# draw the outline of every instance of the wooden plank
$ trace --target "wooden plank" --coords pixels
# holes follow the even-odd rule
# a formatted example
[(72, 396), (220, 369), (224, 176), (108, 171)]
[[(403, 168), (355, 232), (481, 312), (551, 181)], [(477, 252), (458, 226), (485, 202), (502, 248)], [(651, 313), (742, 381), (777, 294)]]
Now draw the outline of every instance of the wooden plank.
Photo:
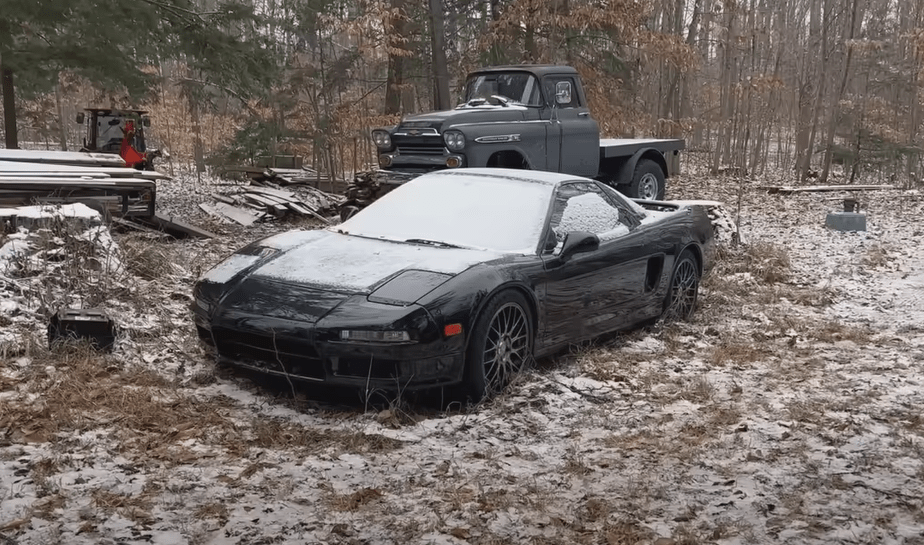
[(895, 189), (894, 185), (864, 185), (859, 184), (855, 185), (836, 185), (814, 186), (763, 186), (762, 189), (766, 189), (771, 194), (779, 193), (786, 194), (808, 192), (824, 192), (847, 191), (862, 191)]
[(91, 171), (76, 173), (48, 171), (22, 172), (8, 172), (0, 170), (0, 179), (23, 179), (23, 180), (40, 178), (71, 179), (111, 178), (109, 175), (103, 172), (95, 172)]
[(214, 204), (204, 203), (198, 205), (206, 212), (220, 216), (245, 226), (250, 226), (255, 222), (262, 218), (264, 214), (262, 213), (245, 209), (228, 204), (219, 202)]
[(152, 216), (143, 220), (164, 231), (172, 235), (191, 236), (198, 238), (216, 238), (217, 235), (188, 223), (173, 216), (167, 216), (156, 213)]
[(267, 196), (251, 193), (245, 193), (243, 196), (247, 199), (265, 206), (271, 210), (273, 214), (279, 216), (283, 215), (287, 212), (288, 208), (284, 203), (281, 203), (271, 196)]
[(125, 167), (125, 162), (118, 154), (73, 152), (38, 150), (0, 149), (0, 161), (10, 161), (70, 165), (102, 166)]
[(218, 193), (212, 193), (211, 196), (218, 201), (233, 205), (237, 202), (234, 199), (225, 195)]
[(310, 215), (320, 220), (326, 224), (330, 224), (331, 222), (329, 219), (322, 216), (314, 210), (303, 203), (289, 203), (289, 207), (301, 213), (305, 214)]
[(159, 237), (166, 238), (172, 236), (167, 233), (127, 219), (115, 217), (110, 219), (112, 223), (130, 228), (139, 231), (145, 232)]
[(50, 164), (10, 161), (0, 160), (0, 173), (10, 174), (29, 173), (39, 173), (61, 175), (79, 175), (83, 174), (92, 175), (104, 174), (111, 177), (153, 179), (170, 179), (169, 176), (153, 171), (141, 171), (132, 168), (101, 166), (85, 166), (61, 164)]
[(258, 186), (252, 186), (247, 189), (248, 192), (254, 192), (282, 199), (286, 202), (298, 199), (295, 193), (287, 191), (275, 189), (274, 188)]

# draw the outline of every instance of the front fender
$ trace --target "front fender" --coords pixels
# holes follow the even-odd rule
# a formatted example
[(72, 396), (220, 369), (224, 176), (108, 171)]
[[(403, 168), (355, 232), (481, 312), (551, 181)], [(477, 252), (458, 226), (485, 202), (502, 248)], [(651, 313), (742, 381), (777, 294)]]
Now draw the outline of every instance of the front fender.
[(524, 295), (529, 303), (534, 325), (538, 324), (538, 313), (539, 303), (535, 291), (526, 279), (518, 276), (510, 276), (490, 267), (477, 266), (463, 273), (417, 302), (428, 310), (440, 327), (455, 323), (462, 323), (466, 343), (479, 315), (494, 295), (507, 289), (515, 289)]
[(546, 162), (547, 148), (547, 129), (550, 122), (542, 120), (529, 121), (502, 122), (455, 125), (452, 129), (461, 131), (465, 135), (466, 145), (462, 153), (466, 156), (466, 167), (487, 167), (491, 157), (500, 152), (515, 153), (523, 157), (531, 169), (543, 170), (547, 168)]

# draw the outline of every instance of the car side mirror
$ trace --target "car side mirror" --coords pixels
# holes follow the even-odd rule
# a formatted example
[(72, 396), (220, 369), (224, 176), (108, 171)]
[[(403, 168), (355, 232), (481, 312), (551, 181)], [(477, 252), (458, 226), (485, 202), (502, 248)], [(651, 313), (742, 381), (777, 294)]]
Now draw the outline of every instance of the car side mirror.
[(75, 117), (75, 121), (78, 125), (83, 123), (85, 119), (84, 114), (83, 112), (78, 112)]
[(576, 254), (594, 251), (599, 248), (599, 237), (592, 233), (580, 231), (568, 232), (564, 239), (560, 258), (563, 262)]

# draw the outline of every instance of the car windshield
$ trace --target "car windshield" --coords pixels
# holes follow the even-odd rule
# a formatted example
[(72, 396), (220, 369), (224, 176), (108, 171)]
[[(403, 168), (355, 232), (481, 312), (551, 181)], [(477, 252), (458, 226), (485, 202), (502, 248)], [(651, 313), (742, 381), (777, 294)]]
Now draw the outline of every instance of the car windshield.
[(540, 92), (537, 80), (532, 74), (521, 72), (513, 72), (509, 73), (493, 73), (473, 75), (466, 83), (464, 102), (468, 103), (474, 100), (482, 99), (487, 100), (495, 96), (505, 97), (510, 102), (536, 106), (540, 105)]
[(392, 191), (339, 226), (331, 228), (346, 234), (419, 244), (448, 247), (454, 246), (511, 253), (535, 253), (543, 229), (553, 190), (551, 185), (498, 175), (465, 174), (461, 172), (443, 172), (421, 176)]

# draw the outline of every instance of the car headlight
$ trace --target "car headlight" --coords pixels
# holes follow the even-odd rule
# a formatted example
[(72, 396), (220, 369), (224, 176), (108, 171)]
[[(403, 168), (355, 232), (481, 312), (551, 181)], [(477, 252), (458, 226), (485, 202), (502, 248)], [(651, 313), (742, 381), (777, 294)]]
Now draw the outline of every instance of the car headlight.
[(343, 330), (339, 333), (341, 341), (358, 342), (405, 343), (411, 341), (411, 337), (408, 331), (386, 331), (364, 330)]
[(392, 147), (392, 143), (389, 131), (381, 130), (373, 130), (372, 133), (372, 137), (374, 142), (377, 147), (383, 150), (387, 150)]
[(448, 149), (455, 152), (460, 151), (465, 147), (465, 138), (462, 132), (455, 130), (451, 130), (444, 133), (444, 140)]

